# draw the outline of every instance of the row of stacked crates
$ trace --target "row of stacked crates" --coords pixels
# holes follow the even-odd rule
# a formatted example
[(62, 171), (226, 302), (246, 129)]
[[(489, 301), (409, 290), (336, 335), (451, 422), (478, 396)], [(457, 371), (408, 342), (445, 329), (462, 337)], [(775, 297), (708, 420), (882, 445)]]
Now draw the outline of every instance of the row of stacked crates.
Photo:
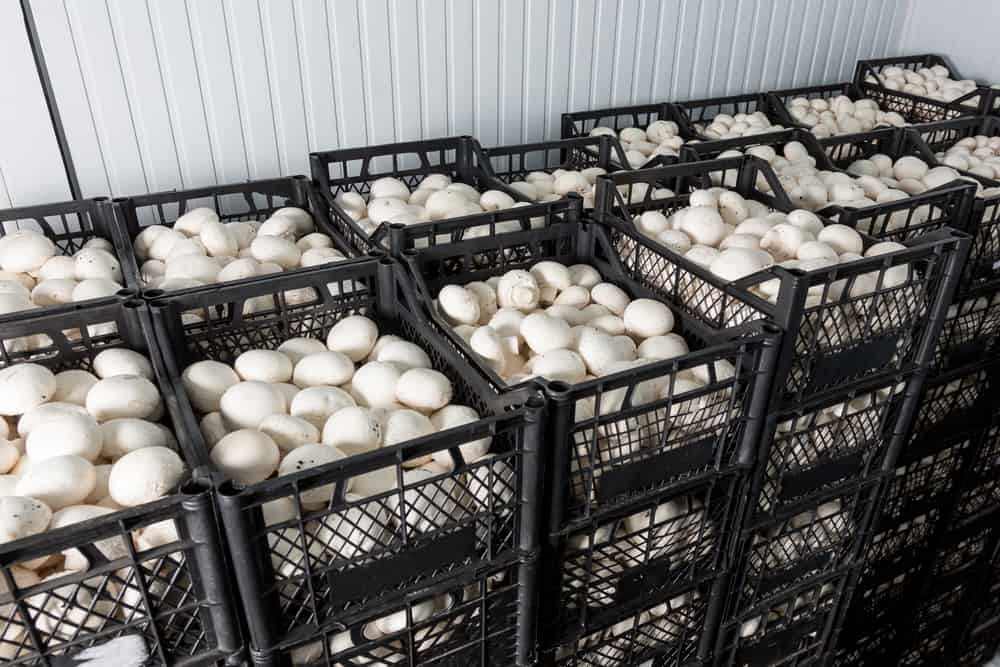
[[(861, 261), (851, 268), (802, 274), (774, 269), (781, 297), (770, 304), (659, 247), (632, 227), (633, 213), (684, 207), (691, 190), (723, 183), (777, 211), (794, 207), (766, 164), (753, 157), (665, 166), (674, 160), (658, 157), (641, 165), (658, 168), (599, 179), (585, 195), (534, 203), (515, 185), (533, 171), (596, 167), (611, 173), (629, 165), (629, 156), (613, 136), (579, 136), (580, 113), (564, 118), (567, 140), (484, 150), (471, 136), (312, 154), (312, 180), (299, 177), (1, 212), (6, 233), (29, 223), (69, 253), (96, 234), (117, 250), (127, 291), (95, 304), (2, 318), (12, 336), (50, 336), (52, 368), (87, 367), (98, 350), (121, 344), (150, 353), (193, 479), (184, 496), (30, 541), (5, 544), (6, 624), (0, 643), (14, 664), (35, 664), (129, 632), (144, 635), (159, 666), (249, 659), (256, 664), (451, 664), (678, 665), (714, 660), (720, 664), (800, 664), (824, 653), (854, 580), (882, 483), (903, 444), (965, 250), (961, 237), (932, 231), (961, 217), (970, 188), (953, 187), (868, 211), (836, 210), (837, 221), (908, 244), (905, 252)], [(239, 353), (296, 336), (324, 339), (334, 324), (350, 314), (367, 314), (384, 330), (421, 343), (464, 401), (484, 418), (449, 434), (243, 488), (219, 477), (180, 377), (185, 365), (204, 358), (230, 363)], [(630, 295), (669, 302), (691, 354), (576, 385), (552, 382), (507, 388), (438, 315), (432, 300), (441, 286), (486, 278), (545, 260), (589, 263)], [(138, 234), (151, 223), (170, 227), (185, 212), (206, 203), (226, 222), (263, 221), (283, 205), (304, 208), (337, 251), (355, 261), (214, 285), (158, 287), (147, 282), (134, 250)], [(343, 191), (367, 195), (375, 179), (390, 175), (414, 189), (428, 174), (507, 194), (523, 206), (415, 226), (364, 223), (337, 203)], [(176, 544), (26, 588), (12, 578), (12, 565), (132, 531), (170, 516), (181, 525)], [(780, 123), (771, 95), (752, 95), (614, 111), (633, 125), (674, 117), (683, 135), (705, 151), (724, 144), (703, 133), (714, 113), (757, 111)], [(813, 305), (809, 293), (903, 267), (910, 278), (895, 289)], [(700, 368), (708, 369), (706, 386), (680, 397), (669, 391), (647, 405), (602, 400)], [(352, 480), (365, 475), (404, 479), (405, 489), (359, 500), (345, 497)], [(410, 482), (409, 462), (447, 451), (455, 466), (450, 473)], [(919, 205), (932, 211), (920, 237), (885, 229), (889, 220), (910, 219)], [(366, 546), (347, 555), (330, 553), (319, 535), (359, 536)], [(467, 465), (457, 448), (490, 437), (492, 458)], [(698, 408), (683, 429), (663, 416), (696, 400)], [(992, 618), (970, 620), (968, 634), (988, 641)], [(135, 601), (103, 600), (122, 585), (142, 592)], [(640, 186), (673, 190), (666, 199), (632, 195)], [(94, 623), (95, 605), (107, 602), (117, 610)], [(374, 536), (365, 531), (374, 519), (395, 528)], [(93, 334), (110, 320), (126, 335)], [(4, 365), (26, 360), (4, 346)], [(247, 629), (249, 654), (241, 653), (239, 625)], [(586, 401), (598, 407), (582, 418), (575, 408)], [(232, 607), (232, 587), (238, 589), (240, 614)], [(50, 619), (53, 600), (67, 610)], [(85, 332), (83, 346), (65, 332)]]
[[(994, 210), (956, 182), (949, 197), (946, 187), (911, 198), (904, 205), (859, 209), (830, 207), (820, 213), (880, 238), (907, 243), (948, 226), (973, 234), (972, 259), (955, 285), (955, 303), (938, 304), (937, 317), (945, 319), (941, 333), (925, 337), (913, 364), (874, 361), (875, 368), (852, 368), (847, 358), (880, 359), (878, 349), (887, 342), (878, 335), (847, 342), (843, 349), (852, 351), (830, 364), (844, 374), (823, 387), (800, 382), (797, 393), (775, 398), (758, 452), (748, 507), (741, 522), (746, 535), (740, 540), (715, 653), (716, 664), (807, 664), (830, 657), (843, 613), (868, 554), (871, 531), (902, 450), (928, 373), (979, 358), (993, 346), (990, 279), (997, 253), (992, 233)], [(797, 128), (784, 106), (793, 98), (865, 97), (854, 83), (790, 90), (766, 95), (714, 99), (684, 104), (610, 109), (564, 115), (564, 137), (583, 136), (610, 128), (619, 134), (628, 127), (643, 128), (658, 120), (685, 121), (695, 117), (704, 129), (716, 114), (766, 112), (773, 122)], [(805, 145), (819, 169), (838, 170), (878, 152), (899, 158), (904, 137), (927, 126), (903, 130), (886, 129), (818, 140), (804, 128), (723, 140), (697, 135), (681, 149), (680, 161), (707, 160), (742, 153), (751, 146), (769, 145), (780, 153), (784, 145), (793, 140)], [(710, 184), (733, 186), (745, 197), (754, 196), (737, 172), (719, 169)], [(627, 227), (635, 214), (665, 207), (645, 202), (624, 209), (614, 222)], [(903, 326), (886, 336), (895, 343), (911, 334), (910, 344), (920, 340), (920, 331)], [(915, 112), (928, 106), (892, 106), (913, 122), (929, 120)], [(629, 184), (637, 182), (633, 175), (612, 178), (627, 201)], [(691, 265), (685, 275), (672, 283), (676, 286), (690, 281)], [(831, 426), (825, 409), (840, 409)], [(960, 115), (952, 110), (930, 120)], [(786, 326), (784, 331), (801, 331), (801, 326)], [(961, 114), (974, 114), (979, 108), (969, 107)], [(971, 125), (993, 123), (984, 117)], [(598, 201), (598, 217), (607, 208)]]

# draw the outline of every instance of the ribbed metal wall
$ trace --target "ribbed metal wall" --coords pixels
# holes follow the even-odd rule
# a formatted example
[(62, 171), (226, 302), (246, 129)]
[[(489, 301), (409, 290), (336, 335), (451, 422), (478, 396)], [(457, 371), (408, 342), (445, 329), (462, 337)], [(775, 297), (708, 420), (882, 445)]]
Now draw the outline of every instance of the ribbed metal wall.
[(676, 100), (838, 80), (850, 76), (856, 58), (896, 52), (907, 0), (303, 0), (30, 0), (84, 195), (139, 193), (307, 171), (307, 153), (312, 150), (469, 133), (489, 145), (556, 137), (562, 111), (661, 100)]
[(23, 15), (18, 0), (0, 0), (0, 208), (66, 200), (70, 198), (70, 192), (58, 146), (32, 53)]

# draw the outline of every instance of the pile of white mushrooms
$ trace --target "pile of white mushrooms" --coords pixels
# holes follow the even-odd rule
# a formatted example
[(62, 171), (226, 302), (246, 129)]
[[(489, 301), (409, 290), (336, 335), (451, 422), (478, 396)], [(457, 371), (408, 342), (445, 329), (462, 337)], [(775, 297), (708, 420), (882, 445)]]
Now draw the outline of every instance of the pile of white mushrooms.
[[(1000, 137), (977, 135), (961, 139), (944, 151), (936, 153), (935, 157), (942, 165), (990, 179), (1000, 179)], [(1000, 187), (990, 187), (983, 190), (980, 194), (985, 197), (991, 197), (1000, 194)]]
[[(546, 259), (524, 269), (512, 270), (484, 281), (447, 285), (438, 292), (435, 308), (442, 318), (469, 346), (476, 360), (496, 373), (507, 385), (515, 385), (535, 377), (575, 384), (616, 374), (689, 353), (688, 342), (673, 331), (674, 315), (664, 303), (648, 298), (632, 299), (622, 288), (604, 280), (596, 269), (583, 263), (570, 266)], [(728, 360), (719, 359), (711, 366), (703, 365), (675, 374), (668, 372), (628, 387), (601, 392), (599, 401), (593, 396), (576, 401), (575, 416), (577, 421), (621, 411), (627, 395), (633, 408), (670, 399), (669, 406), (601, 425), (594, 443), (587, 432), (577, 434), (576, 453), (571, 463), (571, 492), (577, 500), (592, 498), (596, 489), (583, 487), (586, 482), (597, 484), (604, 468), (645, 448), (661, 447), (662, 432), (669, 427), (672, 437), (709, 432), (725, 424), (729, 409), (729, 383), (706, 393), (704, 388), (731, 380), (736, 371)]]
[(341, 261), (345, 259), (342, 253), (335, 249), (329, 236), (317, 231), (311, 215), (305, 210), (295, 207), (279, 208), (266, 221), (222, 222), (217, 212), (209, 208), (201, 207), (190, 210), (178, 218), (172, 227), (153, 225), (144, 228), (134, 239), (133, 246), (137, 259), (141, 262), (140, 277), (144, 287), (166, 290), (186, 289), (203, 285), (249, 278)]
[(710, 140), (727, 139), (736, 138), (777, 131), (785, 129), (782, 125), (772, 124), (769, 118), (763, 112), (758, 111), (750, 113), (737, 113), (732, 115), (722, 113), (718, 114), (708, 123), (694, 123), (695, 130)]
[(510, 385), (538, 376), (573, 384), (657, 360), (686, 354), (689, 348), (683, 338), (673, 333), (674, 317), (668, 306), (650, 299), (633, 299), (619, 287), (603, 280), (599, 272), (590, 265), (580, 264), (568, 266), (552, 261), (540, 261), (526, 270), (516, 269), (486, 281), (444, 286), (437, 295), (436, 306), (440, 314), (467, 342), (480, 359)]
[[(67, 370), (55, 374), (44, 366), (24, 362), (0, 370), (0, 483), (0, 543), (6, 543), (112, 513), (123, 508), (141, 505), (174, 493), (186, 471), (171, 430), (159, 422), (164, 413), (163, 399), (154, 381), (152, 366), (145, 356), (124, 348), (102, 350), (93, 360), (93, 371)], [(88, 590), (69, 585), (44, 603), (50, 614), (39, 614), (34, 627), (45, 635), (69, 640), (80, 626), (96, 631), (119, 604), (110, 599), (97, 602), (93, 615), (84, 611), (93, 601)], [(90, 563), (81, 551), (70, 549), (10, 567), (19, 589), (90, 569)], [(132, 532), (133, 545), (140, 551), (171, 543), (178, 539), (173, 521), (166, 520)], [(110, 560), (129, 556), (128, 548), (119, 538), (109, 537), (94, 544)], [(13, 624), (3, 632), (4, 650), (13, 650), (26, 628)], [(141, 606), (142, 591), (132, 586), (121, 595), (128, 605)], [(59, 620), (64, 608), (69, 615), (65, 624)], [(119, 584), (111, 583), (112, 599)], [(0, 583), (0, 596), (5, 592), (5, 584)]]
[(854, 100), (847, 96), (841, 95), (830, 99), (798, 97), (792, 99), (786, 106), (791, 117), (797, 122), (810, 128), (813, 134), (819, 138), (864, 132), (880, 127), (901, 127), (907, 124), (902, 116), (895, 112), (883, 112), (874, 100), (866, 98)]
[[(954, 80), (950, 78), (950, 71), (942, 65), (935, 65), (929, 68), (921, 68), (914, 71), (895, 66), (884, 67), (877, 75), (868, 74), (866, 82), (883, 86), (887, 89), (947, 102), (951, 102), (976, 90), (978, 84), (973, 80)], [(978, 96), (969, 99), (966, 103), (974, 107), (979, 101)]]
[[(214, 464), (230, 479), (245, 485), (291, 474), (477, 421), (481, 416), (471, 407), (453, 403), (453, 388), (447, 377), (432, 368), (428, 354), (415, 344), (391, 334), (380, 335), (375, 321), (355, 314), (341, 320), (330, 329), (326, 342), (310, 338), (289, 338), (275, 350), (253, 349), (239, 355), (232, 366), (212, 360), (196, 361), (182, 372), (182, 384), (195, 410), (201, 414), (200, 427)], [(297, 537), (272, 538), (274, 566), (280, 577), (295, 576), (305, 558), (358, 559), (389, 540), (402, 518), (399, 495), (380, 496), (396, 489), (395, 467), (391, 466), (347, 480), (347, 509), (308, 523), (310, 554), (300, 552)], [(474, 464), (468, 475), (483, 477), (472, 493), (463, 493), (451, 474), (455, 463), (447, 450), (405, 461), (403, 479), (409, 531), (423, 534), (440, 528), (464, 510), (463, 502), (482, 509), (492, 491), (503, 503), (513, 495), (513, 470), (490, 454), (490, 436), (462, 443), (458, 448), (466, 464)], [(289, 523), (288, 533), (297, 532), (295, 499), (287, 495), (264, 505), (265, 525)], [(329, 484), (302, 492), (300, 502), (306, 511), (328, 508), (335, 485)], [(430, 494), (420, 486), (432, 483), (436, 490)], [(495, 479), (495, 490), (485, 478)]]
[(685, 642), (692, 635), (700, 633), (700, 619), (692, 610), (701, 597), (697, 590), (677, 596), (624, 619), (604, 630), (588, 634), (569, 644), (561, 646), (557, 651), (557, 660), (567, 660), (577, 655), (585, 664), (613, 667), (623, 664), (630, 657), (642, 652), (642, 647), (653, 649), (662, 648), (665, 643)]
[[(902, 244), (891, 242), (876, 243), (866, 248), (862, 236), (852, 228), (837, 224), (826, 225), (813, 213), (802, 208), (790, 212), (770, 211), (762, 203), (743, 198), (740, 194), (722, 187), (691, 191), (687, 205), (668, 216), (658, 211), (646, 211), (632, 220), (640, 232), (656, 240), (670, 250), (705, 268), (725, 281), (735, 281), (775, 265), (811, 271), (904, 249)], [(806, 307), (838, 301), (844, 293), (845, 284), (817, 285), (809, 290)], [(874, 292), (878, 286), (879, 274), (873, 273), (858, 277), (850, 286), (848, 297), (859, 297)], [(882, 274), (882, 290), (905, 284), (910, 276), (908, 266), (895, 266)], [(760, 283), (750, 289), (773, 303), (777, 301), (780, 285), (776, 279)], [(694, 305), (704, 300), (698, 286), (692, 285), (682, 297)]]
[[(274, 350), (254, 349), (241, 353), (232, 366), (209, 360), (192, 363), (182, 373), (182, 382), (195, 409), (203, 415), (200, 428), (211, 450), (211, 458), (230, 479), (250, 486), (276, 474), (288, 474), (479, 420), (480, 416), (473, 408), (452, 403), (452, 385), (445, 375), (431, 368), (431, 360), (422, 348), (393, 334), (380, 335), (375, 321), (356, 314), (343, 319), (332, 327), (325, 342), (309, 338), (291, 338)], [(454, 464), (447, 451), (406, 462), (416, 476), (449, 472)], [(460, 448), (468, 464), (486, 456), (491, 441), (485, 439), (465, 444)], [(355, 491), (367, 496), (386, 490), (354, 486)], [(329, 502), (328, 493), (312, 493), (321, 506)]]
[(27, 229), (0, 236), (0, 315), (33, 309), (110, 296), (123, 289), (122, 270), (111, 243), (99, 237), (92, 238), (71, 256), (62, 255), (56, 245), (40, 232)]
[(598, 126), (589, 131), (590, 136), (608, 135), (617, 138), (625, 152), (625, 156), (631, 168), (640, 168), (658, 155), (678, 157), (681, 146), (685, 143), (683, 138), (679, 135), (679, 126), (674, 121), (658, 120), (651, 123), (647, 128), (627, 127), (616, 133), (613, 128), (605, 126)]
[[(904, 156), (895, 160), (882, 153), (854, 161), (845, 172), (817, 169), (816, 160), (800, 142), (792, 141), (782, 146), (780, 155), (773, 146), (762, 145), (749, 147), (743, 151), (727, 150), (720, 154), (720, 158), (749, 154), (757, 156), (770, 164), (786, 194), (794, 205), (810, 211), (818, 211), (828, 206), (839, 206), (849, 208), (865, 208), (901, 200), (959, 180), (975, 183), (980, 197), (984, 191), (978, 183), (949, 166), (931, 166), (915, 156)], [(880, 233), (897, 231), (908, 225), (912, 228), (927, 222), (932, 214), (931, 205), (924, 204), (911, 210), (904, 208), (878, 219)], [(734, 185), (735, 169), (728, 174), (714, 173), (713, 182), (730, 186)], [(772, 187), (760, 174), (756, 185), (762, 192), (771, 193)], [(860, 225), (870, 225), (874, 221), (866, 218), (859, 221)], [(861, 231), (868, 233), (873, 230), (862, 227)]]
[(556, 169), (551, 172), (537, 171), (528, 173), (523, 180), (517, 180), (510, 183), (510, 187), (518, 191), (528, 199), (535, 202), (555, 201), (563, 198), (572, 193), (580, 195), (583, 199), (584, 208), (594, 208), (595, 184), (599, 176), (608, 173), (605, 169), (598, 167), (590, 167), (581, 170), (565, 169)]
[[(335, 196), (335, 202), (350, 217), (355, 220), (366, 234), (372, 234), (381, 223), (415, 224), (506, 209), (515, 205), (517, 200), (501, 190), (488, 190), (482, 193), (472, 186), (461, 182), (454, 182), (448, 174), (435, 173), (425, 177), (412, 192), (404, 182), (394, 177), (381, 177), (372, 182), (367, 197), (352, 191), (344, 191)], [(560, 198), (552, 194), (541, 197), (540, 202)]]

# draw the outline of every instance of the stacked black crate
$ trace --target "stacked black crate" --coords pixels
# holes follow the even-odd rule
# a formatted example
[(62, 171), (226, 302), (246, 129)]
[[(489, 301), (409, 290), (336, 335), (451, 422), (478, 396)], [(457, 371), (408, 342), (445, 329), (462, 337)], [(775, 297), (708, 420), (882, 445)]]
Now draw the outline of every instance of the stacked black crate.
[[(540, 583), (534, 614), (538, 619), (540, 663), (561, 665), (642, 664), (683, 665), (709, 656), (739, 506), (745, 491), (749, 455), (758, 436), (777, 345), (777, 332), (758, 321), (716, 334), (678, 308), (677, 303), (655, 289), (666, 269), (657, 263), (625, 265), (603, 227), (587, 220), (579, 198), (570, 200), (557, 217), (540, 207), (521, 207), (492, 214), (487, 222), (440, 221), (424, 229), (396, 227), (390, 245), (411, 270), (427, 321), (502, 396), (516, 396), (517, 384), (508, 385), (440, 315), (433, 301), (443, 286), (485, 280), (544, 261), (590, 264), (632, 298), (660, 299), (675, 312), (674, 331), (686, 338), (690, 353), (569, 384), (559, 381), (534, 380), (545, 396), (548, 449)], [(637, 250), (658, 257), (641, 236), (633, 235), (630, 259)], [(704, 373), (707, 381), (695, 387), (678, 380), (693, 372)], [(651, 401), (645, 387), (661, 387)]]
[[(965, 238), (942, 228), (903, 242), (906, 248), (883, 265), (869, 259), (812, 272), (790, 272), (774, 266), (764, 274), (729, 283), (655, 242), (661, 260), (675, 267), (656, 288), (683, 301), (690, 313), (710, 326), (724, 326), (751, 304), (784, 331), (768, 412), (733, 554), (733, 566), (714, 658), (717, 664), (787, 665), (819, 660), (826, 652), (847, 589), (855, 576), (885, 473), (890, 470), (903, 443), (968, 242)], [(613, 228), (612, 238), (624, 258), (649, 266), (649, 257), (629, 251), (633, 216), (652, 209), (668, 214), (687, 206), (690, 191), (724, 183), (745, 197), (786, 212), (793, 208), (773, 173), (758, 157), (744, 156), (616, 175), (605, 180), (596, 205), (600, 220)], [(959, 185), (921, 198), (868, 209), (835, 211), (857, 228), (874, 228), (896, 213), (908, 218), (914, 208), (925, 205), (942, 225), (964, 210), (970, 187)], [(830, 284), (846, 285), (845, 296), (861, 275), (892, 270), (906, 272), (906, 283), (863, 297), (836, 298)], [(774, 303), (754, 296), (751, 287), (767, 278), (781, 283)], [(652, 192), (656, 187), (668, 187), (676, 197), (632, 196), (638, 191)], [(778, 135), (754, 137), (758, 143)]]
[[(878, 644), (883, 656), (898, 658), (917, 626), (929, 631), (928, 623), (936, 616), (914, 617), (913, 606), (934, 593), (925, 593), (929, 578), (933, 578), (949, 592), (942, 573), (931, 574), (955, 542), (960, 542), (965, 526), (956, 509), (965, 503), (962, 490), (976, 470), (996, 391), (996, 367), (963, 367), (935, 375), (926, 381), (911, 432), (887, 481), (859, 575), (858, 584), (851, 597), (836, 642), (838, 657), (852, 653), (861, 640), (881, 636), (894, 638)], [(959, 588), (966, 583), (958, 578)]]
[[(838, 659), (855, 653), (858, 642), (867, 637), (893, 637), (893, 641), (879, 643), (881, 651), (909, 664), (956, 660), (967, 606), (965, 595), (979, 583), (965, 568), (955, 579), (940, 575), (942, 560), (972, 536), (989, 533), (988, 517), (994, 504), (995, 447), (990, 445), (989, 421), (995, 408), (997, 339), (1000, 328), (1000, 302), (996, 269), (1000, 249), (997, 235), (999, 198), (988, 189), (1000, 184), (978, 173), (957, 172), (979, 183), (965, 217), (954, 225), (971, 235), (971, 248), (930, 362), (930, 373), (913, 428), (889, 482), (857, 588), (846, 611), (844, 625), (836, 644)], [(1000, 132), (994, 118), (966, 117), (910, 127), (901, 132), (895, 149), (886, 152), (893, 160), (913, 154), (934, 168), (945, 164), (947, 150), (958, 143), (986, 143)], [(881, 563), (891, 545), (895, 565), (887, 569)], [(855, 623), (860, 634), (853, 631), (851, 620), (863, 617), (886, 621)]]
[[(368, 316), (382, 334), (395, 334), (423, 348), (432, 367), (450, 380), (455, 404), (467, 405), (482, 417), (463, 424), (316, 466), (301, 465), (296, 473), (247, 485), (212, 475), (249, 635), (249, 659), (254, 665), (429, 664), (496, 665), (529, 664), (534, 644), (533, 629), (522, 613), (521, 599), (534, 595), (536, 574), (535, 544), (541, 411), (529, 395), (518, 409), (509, 409), (470, 377), (463, 364), (423, 326), (413, 311), (399, 266), (383, 257), (366, 258), (190, 290), (149, 300), (159, 344), (188, 427), (199, 434), (197, 416), (181, 376), (188, 365), (205, 359), (230, 364), (244, 351), (294, 338), (326, 339), (335, 325), (353, 316)], [(488, 447), (488, 455), (466, 461), (467, 444)], [(445, 464), (415, 474), (412, 469), (434, 457)]]

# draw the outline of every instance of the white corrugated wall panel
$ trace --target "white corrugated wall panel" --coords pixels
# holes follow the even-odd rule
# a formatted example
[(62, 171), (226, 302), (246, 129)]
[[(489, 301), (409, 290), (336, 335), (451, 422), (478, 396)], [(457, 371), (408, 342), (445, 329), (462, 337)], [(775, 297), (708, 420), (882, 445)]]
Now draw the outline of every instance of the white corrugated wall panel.
[(70, 192), (61, 156), (52, 126), (29, 42), (21, 8), (16, 0), (0, 0), (0, 114), (0, 208), (29, 205), (70, 199)]
[(241, 0), (31, 0), (84, 195), (124, 194), (306, 172), (308, 151), (470, 133), (487, 145), (557, 138), (563, 111), (722, 95), (849, 79), (856, 59), (896, 52), (908, 0)]

